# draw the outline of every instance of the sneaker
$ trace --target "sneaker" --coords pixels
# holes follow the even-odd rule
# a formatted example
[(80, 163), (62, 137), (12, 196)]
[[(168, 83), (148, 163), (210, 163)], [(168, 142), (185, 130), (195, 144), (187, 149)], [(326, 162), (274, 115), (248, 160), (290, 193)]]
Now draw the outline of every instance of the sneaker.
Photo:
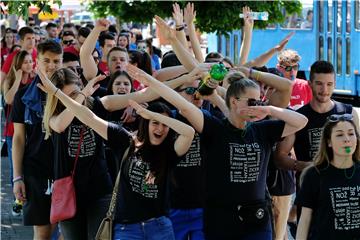
[(21, 204), (16, 201), (14, 201), (12, 208), (12, 214), (14, 217), (18, 217), (21, 216), (22, 212), (22, 204)]

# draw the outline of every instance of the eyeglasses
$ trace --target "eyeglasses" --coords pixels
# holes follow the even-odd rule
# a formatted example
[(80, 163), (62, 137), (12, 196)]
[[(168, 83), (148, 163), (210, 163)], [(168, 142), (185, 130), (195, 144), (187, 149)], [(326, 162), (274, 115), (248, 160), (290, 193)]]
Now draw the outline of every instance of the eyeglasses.
[(73, 40), (64, 40), (62, 41), (64, 45), (69, 45), (73, 44)]
[(289, 72), (293, 70), (298, 70), (300, 68), (300, 64), (295, 64), (297, 65), (290, 66), (286, 66), (280, 65), (281, 69), (282, 68), (287, 72)]
[(326, 119), (330, 122), (348, 121), (354, 120), (353, 119), (353, 115), (351, 114), (345, 114), (337, 115), (339, 114), (334, 114), (330, 116)]
[(257, 100), (253, 98), (246, 98), (240, 97), (236, 97), (237, 100), (247, 100), (248, 106), (267, 106), (268, 104), (268, 102), (266, 101)]
[(195, 94), (197, 90), (197, 88), (193, 87), (189, 87), (182, 89), (178, 90), (178, 92), (183, 92), (184, 90), (186, 94), (191, 95)]

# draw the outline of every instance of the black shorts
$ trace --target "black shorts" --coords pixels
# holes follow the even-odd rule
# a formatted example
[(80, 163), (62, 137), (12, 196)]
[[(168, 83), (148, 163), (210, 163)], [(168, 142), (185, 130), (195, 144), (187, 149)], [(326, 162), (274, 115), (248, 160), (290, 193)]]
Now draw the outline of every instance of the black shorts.
[(24, 177), (26, 196), (27, 201), (25, 203), (23, 207), (23, 220), (25, 226), (42, 225), (46, 225), (50, 224), (50, 215), (51, 199), (51, 195), (44, 194), (48, 191), (48, 179), (43, 177), (25, 176)]

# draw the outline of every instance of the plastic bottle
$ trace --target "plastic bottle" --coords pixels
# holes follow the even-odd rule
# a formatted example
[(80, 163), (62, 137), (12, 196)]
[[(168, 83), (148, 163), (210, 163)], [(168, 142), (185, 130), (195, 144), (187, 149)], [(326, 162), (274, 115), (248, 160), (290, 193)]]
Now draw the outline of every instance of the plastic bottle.
[(219, 63), (212, 66), (209, 74), (203, 78), (198, 89), (198, 93), (203, 96), (210, 95), (218, 85), (224, 78), (228, 71), (225, 67), (223, 63)]
[[(255, 20), (268, 21), (269, 13), (267, 12), (250, 12), (250, 16), (252, 16), (252, 19)], [(239, 16), (240, 18), (244, 18), (244, 14), (242, 13), (240, 13)]]

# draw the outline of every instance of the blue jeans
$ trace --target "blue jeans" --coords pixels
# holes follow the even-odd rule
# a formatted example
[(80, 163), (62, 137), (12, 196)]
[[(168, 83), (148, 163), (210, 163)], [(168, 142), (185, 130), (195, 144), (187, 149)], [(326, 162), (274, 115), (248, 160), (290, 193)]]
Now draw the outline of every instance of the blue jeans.
[(171, 209), (170, 214), (170, 218), (172, 222), (175, 236), (176, 240), (204, 240), (205, 238), (203, 230), (203, 208), (196, 208), (194, 209)]
[(153, 218), (146, 221), (132, 224), (115, 224), (114, 228), (113, 239), (116, 240), (175, 240), (173, 231), (172, 224), (169, 218), (164, 216), (157, 218)]
[(11, 136), (6, 136), (5, 139), (6, 140), (8, 156), (10, 169), (10, 182), (12, 185), (13, 187), (13, 181), (12, 183), (13, 177), (13, 170), (12, 153), (12, 141), (13, 137)]

